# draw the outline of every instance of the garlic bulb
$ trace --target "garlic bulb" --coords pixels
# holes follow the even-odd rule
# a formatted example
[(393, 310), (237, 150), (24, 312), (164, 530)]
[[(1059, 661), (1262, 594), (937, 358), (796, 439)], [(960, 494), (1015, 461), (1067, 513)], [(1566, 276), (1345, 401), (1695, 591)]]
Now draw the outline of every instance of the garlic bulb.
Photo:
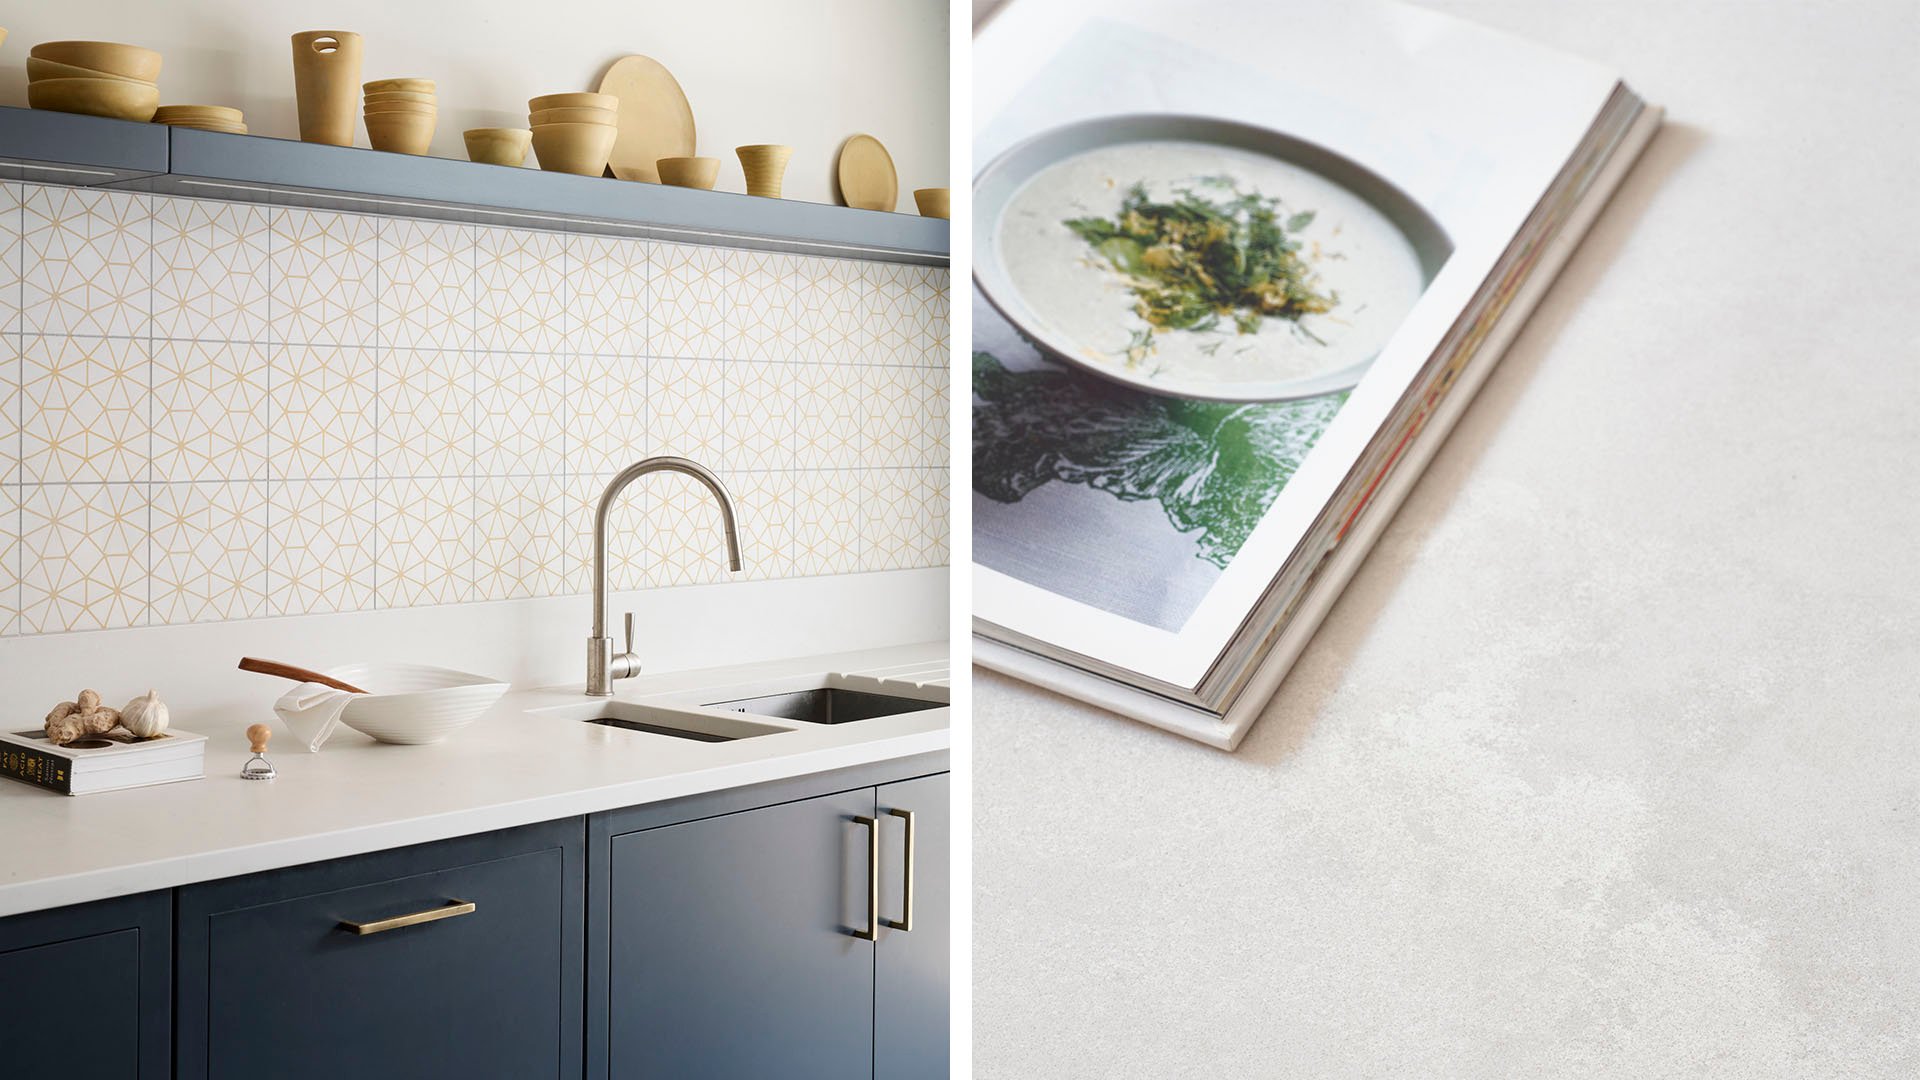
[(169, 711), (155, 690), (150, 689), (146, 695), (131, 700), (120, 712), (120, 724), (137, 738), (150, 738), (160, 735), (167, 729), (169, 722)]

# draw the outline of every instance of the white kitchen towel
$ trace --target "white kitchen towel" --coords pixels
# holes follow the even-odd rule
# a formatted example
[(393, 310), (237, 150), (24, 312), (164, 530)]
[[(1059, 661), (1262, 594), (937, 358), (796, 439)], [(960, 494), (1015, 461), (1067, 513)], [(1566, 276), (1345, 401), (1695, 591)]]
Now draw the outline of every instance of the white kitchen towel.
[(336, 730), (345, 708), (355, 695), (351, 693), (313, 682), (303, 682), (282, 696), (275, 704), (274, 711), (291, 734), (311, 752), (317, 752)]

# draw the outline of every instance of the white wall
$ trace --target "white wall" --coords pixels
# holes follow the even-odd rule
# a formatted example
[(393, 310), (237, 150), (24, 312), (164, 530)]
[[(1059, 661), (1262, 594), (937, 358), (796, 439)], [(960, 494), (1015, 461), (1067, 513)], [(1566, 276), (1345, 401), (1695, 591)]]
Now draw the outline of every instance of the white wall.
[(698, 153), (724, 159), (719, 189), (745, 190), (733, 147), (750, 143), (786, 143), (796, 147), (784, 191), (789, 198), (831, 203), (830, 175), (839, 144), (853, 133), (871, 133), (890, 149), (900, 176), (901, 209), (912, 213), (912, 189), (948, 185), (948, 8), (944, 0), (696, 0), (668, 3), (657, 0), (334, 0), (321, 4), (273, 0), (46, 0), (8, 8), (3, 20), (11, 35), (0, 49), (0, 105), (25, 105), (25, 57), (36, 42), (66, 39), (114, 40), (159, 49), (165, 57), (160, 83), (163, 103), (232, 105), (243, 109), (253, 133), (297, 139), (289, 36), (312, 29), (353, 30), (366, 36), (365, 79), (421, 75), (438, 81), (440, 113), (433, 154), (465, 159), (461, 131), (479, 126), (525, 126), (527, 98), (554, 91), (593, 89), (611, 61), (630, 52), (650, 55), (672, 70), (690, 99), (698, 130)]

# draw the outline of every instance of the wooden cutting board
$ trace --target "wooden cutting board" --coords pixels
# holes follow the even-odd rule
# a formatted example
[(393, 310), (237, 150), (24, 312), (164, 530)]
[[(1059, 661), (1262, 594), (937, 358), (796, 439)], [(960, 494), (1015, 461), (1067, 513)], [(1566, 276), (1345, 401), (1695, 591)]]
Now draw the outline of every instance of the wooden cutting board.
[(629, 55), (615, 62), (604, 75), (597, 91), (619, 98), (618, 134), (608, 167), (617, 178), (660, 183), (656, 163), (660, 158), (692, 156), (695, 152), (696, 135), (694, 118), (688, 100), (674, 76), (659, 62), (643, 55)]
[(841, 149), (837, 164), (837, 175), (842, 203), (850, 207), (891, 212), (896, 208), (898, 197), (898, 177), (892, 158), (883, 145), (871, 135), (860, 134), (849, 138)]

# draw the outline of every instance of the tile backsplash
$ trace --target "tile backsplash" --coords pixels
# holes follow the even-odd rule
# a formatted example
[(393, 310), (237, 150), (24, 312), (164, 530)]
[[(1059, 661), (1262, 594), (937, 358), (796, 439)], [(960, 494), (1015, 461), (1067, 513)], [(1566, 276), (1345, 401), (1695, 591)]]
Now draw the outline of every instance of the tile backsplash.
[[(0, 634), (24, 634), (582, 593), (589, 588), (592, 504), (613, 472), (646, 454), (677, 453), (716, 468), (735, 495), (749, 579), (945, 565), (948, 561), (949, 285), (947, 269), (33, 185), (0, 184)], [(629, 488), (609, 548), (616, 589), (725, 580), (716, 510), (693, 482), (657, 474)]]

